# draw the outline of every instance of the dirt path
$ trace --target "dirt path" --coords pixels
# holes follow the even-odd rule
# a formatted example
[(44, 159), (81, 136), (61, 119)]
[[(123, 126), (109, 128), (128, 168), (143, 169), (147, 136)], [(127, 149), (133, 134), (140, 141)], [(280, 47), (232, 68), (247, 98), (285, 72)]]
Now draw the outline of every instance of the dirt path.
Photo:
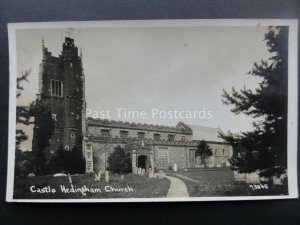
[(187, 189), (187, 188), (184, 182), (179, 179), (174, 177), (166, 176), (166, 178), (170, 180), (171, 183), (170, 186), (169, 190), (167, 194), (167, 197), (189, 197), (189, 195)]
[(183, 176), (185, 175), (176, 174), (176, 176), (177, 176), (184, 179), (188, 180), (195, 183), (200, 183), (200, 181), (192, 178), (191, 177)]

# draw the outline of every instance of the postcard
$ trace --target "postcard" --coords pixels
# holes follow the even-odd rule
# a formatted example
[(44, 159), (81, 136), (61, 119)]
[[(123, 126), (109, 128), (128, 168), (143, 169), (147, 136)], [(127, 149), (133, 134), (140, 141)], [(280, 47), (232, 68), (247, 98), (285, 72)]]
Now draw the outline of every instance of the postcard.
[(213, 201), (298, 198), (297, 175), (297, 105), (298, 101), (297, 60), (298, 20), (216, 19), (212, 20), (156, 20), (14, 23), (8, 24), (10, 69), (9, 136), (7, 185), (6, 201), (11, 202), (146, 202), (175, 201)]

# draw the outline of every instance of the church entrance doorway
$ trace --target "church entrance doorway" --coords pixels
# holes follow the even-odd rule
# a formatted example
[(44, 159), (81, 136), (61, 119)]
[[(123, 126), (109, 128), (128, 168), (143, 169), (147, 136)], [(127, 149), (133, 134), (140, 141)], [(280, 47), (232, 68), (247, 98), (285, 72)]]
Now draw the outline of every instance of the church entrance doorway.
[(147, 170), (147, 156), (145, 155), (142, 155), (138, 156), (138, 158), (137, 167), (140, 168)]

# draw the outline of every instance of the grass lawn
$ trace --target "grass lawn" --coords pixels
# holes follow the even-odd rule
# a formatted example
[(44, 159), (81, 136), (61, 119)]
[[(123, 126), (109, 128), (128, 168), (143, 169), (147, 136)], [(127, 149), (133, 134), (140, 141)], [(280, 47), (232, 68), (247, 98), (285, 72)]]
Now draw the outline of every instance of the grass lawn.
[[(86, 195), (85, 197), (82, 192), (68, 193), (63, 192), (60, 185), (64, 185), (65, 188), (71, 188), (67, 177), (40, 176), (24, 178), (15, 178), (14, 191), (14, 199), (72, 199), (93, 198), (97, 199), (106, 198), (137, 198), (164, 197), (166, 196), (171, 182), (167, 179), (161, 179), (155, 178), (151, 179), (146, 176), (137, 176), (132, 174), (124, 175), (124, 179), (122, 180), (120, 175), (110, 175), (110, 183), (105, 183), (103, 174), (100, 182), (94, 182), (94, 175), (82, 174), (84, 175), (72, 175), (72, 181), (74, 189), (83, 187), (85, 184), (89, 191), (84, 191)], [(32, 192), (31, 190), (36, 191), (40, 189), (46, 191), (47, 193)], [(48, 193), (47, 188), (55, 189), (55, 193)], [(123, 187), (123, 190), (119, 189)]]
[(233, 175), (233, 171), (228, 168), (199, 168), (195, 169), (190, 169), (187, 171), (180, 171), (176, 172), (170, 171), (166, 173), (171, 176), (179, 178), (187, 185), (188, 192), (191, 197), (200, 197), (223, 196), (257, 196), (276, 195), (287, 194), (287, 185), (278, 186), (270, 183), (261, 183), (267, 185), (268, 189), (253, 189), (250, 185), (243, 182), (236, 182)]

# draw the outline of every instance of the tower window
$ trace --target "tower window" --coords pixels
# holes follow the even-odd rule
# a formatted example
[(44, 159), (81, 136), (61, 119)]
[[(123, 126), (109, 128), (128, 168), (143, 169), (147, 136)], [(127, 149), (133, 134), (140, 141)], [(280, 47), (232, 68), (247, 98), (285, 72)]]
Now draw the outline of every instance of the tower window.
[(73, 133), (71, 133), (71, 138), (75, 138), (75, 134)]
[(66, 151), (69, 151), (70, 150), (69, 146), (66, 145), (65, 148)]
[(55, 80), (51, 80), (51, 95), (53, 96), (57, 96), (62, 97), (63, 95), (63, 82), (61, 81)]
[(181, 136), (181, 141), (185, 141), (185, 136)]
[(78, 114), (76, 114), (76, 119), (79, 120), (79, 118), (80, 118)]

